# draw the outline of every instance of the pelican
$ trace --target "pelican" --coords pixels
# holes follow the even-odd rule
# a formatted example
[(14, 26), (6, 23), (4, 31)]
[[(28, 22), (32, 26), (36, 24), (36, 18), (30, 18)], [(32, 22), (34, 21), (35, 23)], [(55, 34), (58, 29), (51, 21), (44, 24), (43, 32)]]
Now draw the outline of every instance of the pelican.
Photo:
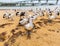
[(24, 24), (25, 29), (30, 30), (34, 27), (34, 25), (31, 18), (29, 19), (29, 23), (25, 25)]
[(28, 18), (23, 18), (25, 19), (22, 19), (19, 23), (23, 25), (28, 22)]
[(8, 18), (9, 14), (7, 11), (6, 12), (3, 16), (3, 18)]
[(39, 14), (39, 16), (44, 16), (44, 15), (43, 11), (40, 11)]
[(14, 13), (10, 14), (12, 13), (8, 13), (6, 10), (6, 12), (3, 16), (3, 18), (9, 19), (13, 20), (12, 15), (13, 17)]
[(35, 20), (39, 15), (36, 14), (30, 17), (32, 20)]
[(57, 15), (55, 12), (53, 15), (49, 15), (49, 19), (54, 19), (58, 16)]
[(55, 19), (57, 17), (55, 16), (49, 16), (49, 19)]
[(22, 13), (20, 12), (16, 12), (16, 16), (20, 15)]
[(8, 17), (8, 19), (14, 20), (13, 19), (14, 14), (12, 13), (13, 14), (10, 13)]

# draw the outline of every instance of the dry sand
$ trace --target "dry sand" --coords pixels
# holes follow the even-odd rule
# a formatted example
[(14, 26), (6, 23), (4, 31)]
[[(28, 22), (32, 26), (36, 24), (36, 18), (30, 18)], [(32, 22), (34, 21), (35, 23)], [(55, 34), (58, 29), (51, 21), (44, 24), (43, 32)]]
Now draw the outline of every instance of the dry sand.
[[(40, 25), (36, 24), (36, 22), (39, 22), (41, 18), (45, 18), (46, 20), (46, 16), (42, 17), (38, 17), (35, 21), (34, 19), (34, 24), (35, 22), (36, 26), (40, 27), (38, 28), (40, 29), (35, 29), (36, 31), (36, 33), (31, 33), (31, 39), (27, 39), (27, 38), (26, 34), (25, 36), (20, 36), (16, 38), (16, 42), (13, 44), (9, 46), (60, 46), (60, 23), (57, 22), (49, 23), (46, 25), (43, 23), (39, 26)], [(8, 41), (9, 38), (8, 37), (9, 35), (12, 36), (11, 30), (15, 28), (17, 27), (15, 26), (17, 26), (19, 21), (19, 17), (17, 16), (15, 16), (13, 17), (14, 21), (12, 21), (5, 19), (2, 18), (4, 13), (5, 13), (6, 10), (0, 10), (0, 25), (6, 23), (13, 23), (13, 24), (5, 26), (4, 28), (0, 28), (0, 33), (4, 32), (8, 33), (6, 35), (6, 40), (4, 42), (0, 42), (0, 46), (4, 46), (4, 44), (7, 40)], [(20, 29), (18, 30), (16, 30), (16, 32), (21, 31), (25, 31), (24, 28), (25, 27), (20, 27)], [(56, 19), (56, 20), (53, 21), (60, 21), (59, 19)], [(60, 16), (58, 17), (59, 18), (60, 18)], [(42, 21), (41, 20), (41, 22), (42, 22)]]

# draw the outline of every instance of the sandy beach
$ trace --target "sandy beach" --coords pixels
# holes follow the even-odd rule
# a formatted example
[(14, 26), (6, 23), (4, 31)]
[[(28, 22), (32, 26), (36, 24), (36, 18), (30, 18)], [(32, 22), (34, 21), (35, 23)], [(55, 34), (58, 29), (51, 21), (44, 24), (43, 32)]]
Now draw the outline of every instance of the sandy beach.
[[(7, 11), (5, 10), (0, 10), (0, 25), (7, 23), (12, 23), (12, 24), (4, 26), (5, 27), (0, 27), (0, 35), (2, 32), (6, 32), (6, 36), (4, 37), (5, 39), (5, 41), (0, 42), (0, 46), (4, 46), (4, 45), (8, 40), (8, 42), (10, 45), (11, 46), (60, 46), (60, 19), (57, 19), (60, 18), (60, 17), (59, 15), (56, 20), (55, 18), (52, 23), (48, 23), (47, 21), (47, 24), (44, 24), (44, 19), (48, 20), (47, 19), (47, 18), (46, 14), (44, 17), (38, 17), (35, 21), (34, 19), (34, 24), (37, 26), (36, 29), (32, 30), (36, 32), (35, 33), (33, 32), (32, 31), (30, 36), (32, 37), (29, 39), (27, 39), (27, 35), (19, 36), (17, 36), (14, 43), (10, 44), (9, 37), (10, 39), (12, 35), (11, 30), (17, 28), (17, 26), (19, 21), (20, 17), (14, 15), (13, 18), (15, 20), (11, 21), (7, 19), (3, 19), (3, 14)], [(19, 26), (21, 27), (18, 27), (19, 29), (15, 31), (15, 33), (20, 31), (25, 32), (26, 31), (23, 26)], [(36, 23), (38, 22), (42, 22), (40, 25)], [(11, 13), (15, 13), (16, 12), (12, 12), (12, 10)], [(31, 13), (30, 12), (30, 14), (31, 14)], [(37, 27), (38, 27), (38, 28), (37, 29)], [(9, 11), (9, 12), (10, 12), (10, 11)]]

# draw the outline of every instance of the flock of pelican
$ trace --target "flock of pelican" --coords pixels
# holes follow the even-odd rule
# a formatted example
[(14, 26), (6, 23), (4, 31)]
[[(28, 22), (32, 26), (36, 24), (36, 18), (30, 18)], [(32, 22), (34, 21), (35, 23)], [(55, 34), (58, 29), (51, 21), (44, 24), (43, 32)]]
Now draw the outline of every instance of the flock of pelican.
[[(58, 15), (59, 17), (60, 11), (60, 10), (57, 6), (56, 8), (54, 8), (54, 10), (49, 9), (51, 8), (47, 8), (43, 10), (41, 8), (37, 9), (36, 7), (36, 10), (31, 9), (28, 11), (31, 11), (35, 14), (31, 15), (30, 15), (24, 11), (20, 12), (22, 11), (19, 11), (15, 10), (16, 17), (17, 16), (19, 16), (20, 17), (19, 24), (24, 26), (26, 28), (24, 29), (31, 30), (34, 26), (33, 19), (34, 21), (37, 17), (41, 17), (44, 16), (44, 12), (48, 13), (47, 14), (48, 19), (50, 20), (55, 19)], [(12, 14), (7, 11), (6, 12), (3, 16), (3, 18), (9, 19), (13, 20), (14, 13), (12, 13)], [(23, 18), (21, 18), (21, 16), (26, 16)], [(13, 11), (13, 10), (12, 9), (12, 11)], [(26, 9), (26, 11), (27, 11), (27, 10)]]

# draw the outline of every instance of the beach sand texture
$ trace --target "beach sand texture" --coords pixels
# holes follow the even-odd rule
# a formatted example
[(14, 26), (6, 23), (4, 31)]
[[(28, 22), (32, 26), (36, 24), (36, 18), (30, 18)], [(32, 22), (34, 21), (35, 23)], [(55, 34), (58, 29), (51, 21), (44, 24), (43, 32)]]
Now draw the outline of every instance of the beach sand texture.
[[(0, 41), (0, 46), (4, 46), (4, 45), (6, 42), (9, 43), (10, 46), (60, 46), (60, 20), (59, 19), (55, 19), (54, 22), (50, 23), (47, 22), (47, 24), (44, 24), (44, 20), (42, 19), (46, 19), (47, 21), (47, 16), (42, 17), (38, 17), (35, 21), (34, 19), (34, 24), (37, 25), (35, 26), (39, 28), (32, 30), (37, 32), (33, 33), (35, 32), (31, 32), (31, 36), (30, 34), (31, 38), (29, 39), (27, 39), (27, 35), (26, 34), (22, 36), (16, 36), (14, 43), (11, 43), (9, 39), (10, 39), (12, 35), (11, 30), (17, 28), (17, 24), (18, 25), (20, 17), (16, 16), (13, 16), (14, 21), (11, 21), (7, 19), (3, 19), (3, 14), (7, 11), (5, 10), (0, 10), (0, 25), (7, 23), (12, 23), (12, 24), (4, 26), (5, 27), (0, 27), (0, 35), (2, 32), (6, 32), (6, 35), (5, 36), (1, 36), (5, 38), (5, 40), (3, 41), (0, 40), (1, 42)], [(15, 33), (20, 31), (25, 32), (26, 31), (23, 26), (18, 27), (19, 29), (16, 30)], [(42, 22), (40, 25), (35, 22)], [(60, 18), (60, 16), (58, 17), (56, 18)], [(10, 12), (10, 11), (9, 10), (9, 12)], [(13, 12), (12, 11), (12, 13), (13, 13)], [(30, 14), (31, 14), (31, 13), (30, 12)], [(41, 19), (43, 20), (40, 20)], [(6, 46), (7, 46), (7, 45), (6, 44)]]

